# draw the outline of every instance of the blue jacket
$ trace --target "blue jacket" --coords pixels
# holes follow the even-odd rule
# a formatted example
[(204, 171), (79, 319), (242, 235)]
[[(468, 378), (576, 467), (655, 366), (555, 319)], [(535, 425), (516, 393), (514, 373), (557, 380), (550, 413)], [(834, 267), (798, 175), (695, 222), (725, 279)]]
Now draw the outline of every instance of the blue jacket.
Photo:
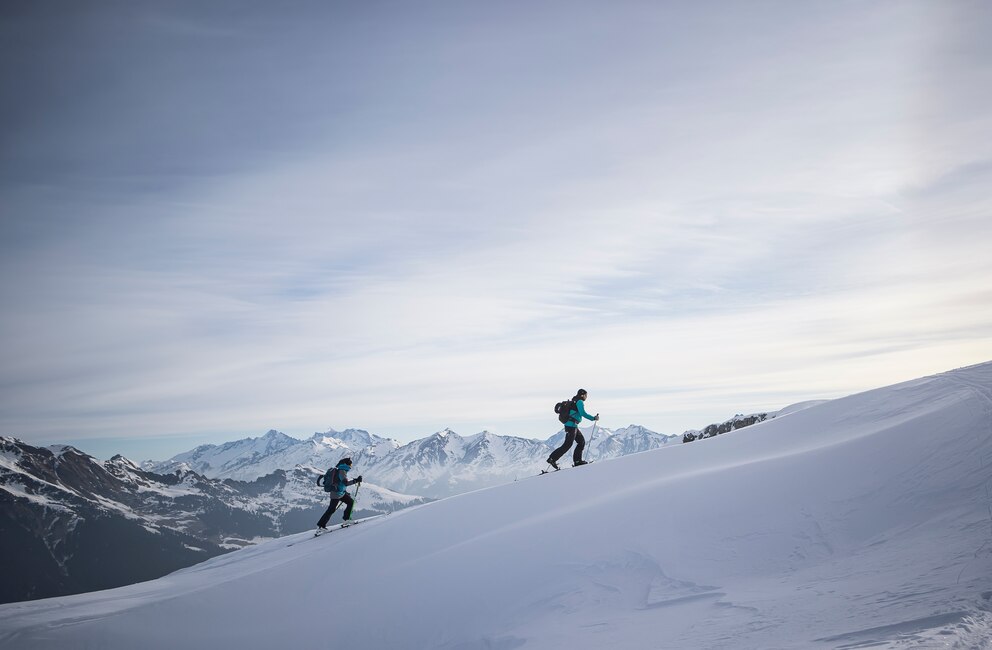
[(576, 408), (571, 410), (569, 420), (565, 425), (567, 427), (578, 427), (583, 417), (589, 420), (595, 420), (595, 417), (586, 413), (584, 406), (584, 400), (576, 400), (575, 402)]
[(339, 463), (336, 468), (337, 473), (336, 490), (330, 493), (333, 498), (340, 498), (346, 493), (346, 487), (354, 484), (358, 482), (357, 479), (349, 481), (347, 477), (347, 472), (352, 468), (348, 465), (343, 463)]

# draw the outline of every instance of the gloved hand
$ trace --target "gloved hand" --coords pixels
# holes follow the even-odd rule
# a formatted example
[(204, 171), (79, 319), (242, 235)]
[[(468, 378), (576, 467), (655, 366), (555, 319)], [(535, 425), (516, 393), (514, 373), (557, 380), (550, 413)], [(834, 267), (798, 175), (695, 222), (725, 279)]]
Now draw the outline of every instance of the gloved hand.
[(362, 475), (358, 476), (356, 480), (358, 483), (362, 483), (363, 479)]
[(599, 414), (597, 414), (594, 419), (594, 420), (598, 421), (600, 418)]

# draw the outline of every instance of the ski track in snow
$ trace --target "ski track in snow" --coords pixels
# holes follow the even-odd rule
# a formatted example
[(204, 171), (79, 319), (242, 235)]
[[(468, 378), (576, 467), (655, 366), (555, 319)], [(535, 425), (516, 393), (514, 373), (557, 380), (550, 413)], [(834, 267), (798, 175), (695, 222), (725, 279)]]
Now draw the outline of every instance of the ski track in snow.
[(992, 648), (992, 363), (988, 363), (820, 404), (751, 427), (747, 432), (636, 454), (535, 480), (524, 480), (415, 507), (298, 545), (313, 533), (301, 533), (221, 556), (154, 581), (103, 592), (0, 606), (0, 647), (27, 650), (46, 648), (306, 648), (484, 650), (605, 648), (638, 649)]

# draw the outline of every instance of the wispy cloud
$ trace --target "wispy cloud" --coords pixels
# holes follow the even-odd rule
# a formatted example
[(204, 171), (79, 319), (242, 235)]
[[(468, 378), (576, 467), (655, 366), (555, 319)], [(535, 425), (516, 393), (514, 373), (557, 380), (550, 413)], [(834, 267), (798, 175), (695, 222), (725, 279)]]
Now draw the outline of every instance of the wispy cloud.
[[(145, 436), (250, 434), (273, 426), (297, 434), (329, 426), (361, 426), (406, 439), (446, 426), (540, 436), (555, 427), (546, 404), (583, 384), (612, 426), (638, 422), (670, 434), (735, 412), (836, 395), (992, 358), (992, 263), (985, 249), (992, 235), (992, 138), (987, 110), (992, 53), (980, 28), (992, 13), (981, 4), (727, 5), (719, 12), (681, 6), (549, 4), (469, 8), (452, 3), (427, 9), (311, 6), (294, 20), (260, 6), (233, 19), (220, 5), (80, 9), (72, 21), (29, 11), (3, 20), (10, 55), (0, 72), (19, 100), (4, 107), (0, 231), (0, 426), (4, 433), (45, 441), (121, 436), (124, 445)], [(46, 37), (51, 46), (32, 60), (24, 33)]]

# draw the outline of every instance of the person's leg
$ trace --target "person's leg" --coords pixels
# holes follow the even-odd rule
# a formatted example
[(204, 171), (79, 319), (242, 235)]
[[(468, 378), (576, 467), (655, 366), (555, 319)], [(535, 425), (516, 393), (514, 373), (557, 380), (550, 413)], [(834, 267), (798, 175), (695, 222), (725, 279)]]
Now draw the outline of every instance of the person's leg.
[(573, 464), (579, 464), (582, 460), (582, 455), (585, 445), (585, 440), (583, 434), (579, 431), (577, 431), (575, 438), (576, 445), (573, 454)]
[(352, 510), (354, 506), (354, 499), (347, 493), (341, 497), (341, 501), (346, 504), (346, 508), (343, 514), (343, 520), (348, 522), (351, 518)]
[(329, 506), (318, 522), (317, 527), (324, 528), (336, 509), (339, 503), (339, 498), (331, 498)]
[(577, 429), (570, 427), (565, 428), (566, 435), (564, 441), (560, 447), (553, 451), (549, 458), (551, 460), (556, 462), (560, 457), (564, 455), (572, 445), (576, 435)]

